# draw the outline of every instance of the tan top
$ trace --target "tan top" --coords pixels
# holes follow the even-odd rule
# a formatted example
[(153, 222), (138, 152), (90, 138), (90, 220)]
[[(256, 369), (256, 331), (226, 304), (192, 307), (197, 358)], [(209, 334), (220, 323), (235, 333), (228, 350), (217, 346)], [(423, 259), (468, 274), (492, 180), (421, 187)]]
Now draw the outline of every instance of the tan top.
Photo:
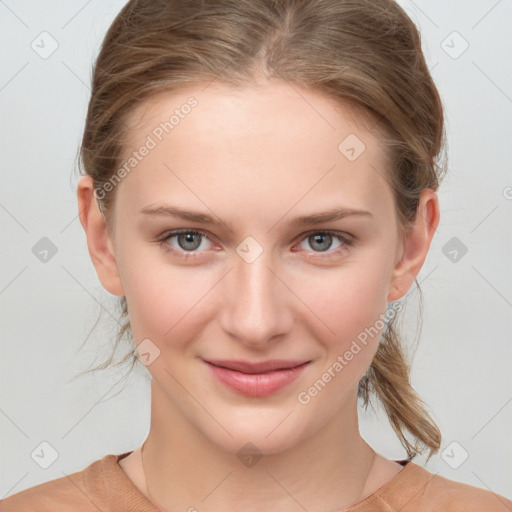
[[(120, 460), (133, 452), (127, 452), (119, 455), (109, 454), (80, 471), (67, 476), (37, 485), (14, 494), (0, 501), (0, 512), (158, 512), (159, 509), (152, 505), (127, 476), (119, 464)], [(404, 467), (398, 474), (372, 494), (360, 502), (348, 508), (346, 512), (512, 512), (512, 501), (490, 491), (450, 480), (430, 472), (411, 461), (395, 461)]]

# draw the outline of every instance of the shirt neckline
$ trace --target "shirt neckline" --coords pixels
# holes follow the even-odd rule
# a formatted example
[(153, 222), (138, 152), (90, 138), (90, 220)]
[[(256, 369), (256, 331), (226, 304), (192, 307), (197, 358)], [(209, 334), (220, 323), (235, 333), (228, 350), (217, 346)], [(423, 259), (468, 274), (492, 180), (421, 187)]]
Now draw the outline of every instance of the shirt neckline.
[[(107, 455), (103, 458), (104, 466), (104, 475), (103, 482), (110, 480), (105, 473), (109, 472), (116, 479), (121, 482), (117, 494), (105, 489), (105, 495), (109, 496), (112, 509), (121, 508), (126, 511), (155, 512), (161, 511), (152, 503), (147, 498), (125, 473), (118, 462), (132, 453), (134, 450), (120, 454), (111, 454)], [(392, 460), (404, 467), (388, 481), (365, 498), (347, 508), (343, 509), (343, 512), (363, 512), (374, 501), (390, 491), (399, 483), (404, 484), (415, 471), (419, 466), (408, 459)], [(120, 504), (120, 499), (122, 502), (122, 507)]]
[(370, 503), (380, 498), (394, 488), (395, 488), (398, 483), (402, 483), (409, 478), (416, 468), (421, 468), (409, 459), (405, 459), (401, 460), (392, 460), (404, 467), (395, 475), (372, 493), (364, 498), (360, 501), (343, 510), (343, 512), (360, 512), (367, 509)]

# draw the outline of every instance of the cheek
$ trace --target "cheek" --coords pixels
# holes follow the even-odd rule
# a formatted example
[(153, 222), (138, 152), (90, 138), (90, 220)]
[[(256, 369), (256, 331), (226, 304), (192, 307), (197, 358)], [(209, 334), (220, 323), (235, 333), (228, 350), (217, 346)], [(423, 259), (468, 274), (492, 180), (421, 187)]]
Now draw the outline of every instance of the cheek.
[(306, 406), (310, 403), (318, 405), (315, 413), (319, 422), (327, 421), (334, 410), (338, 410), (353, 392), (357, 392), (358, 384), (370, 366), (379, 344), (383, 327), (387, 293), (386, 282), (386, 269), (381, 262), (373, 265), (362, 264), (334, 272), (327, 278), (320, 276), (311, 283), (314, 294), (310, 294), (307, 302), (324, 323), (316, 321), (315, 325), (322, 324), (313, 335), (323, 346), (323, 354), (312, 377), (299, 392), (297, 399), (300, 404)]
[[(186, 340), (194, 326), (199, 326), (202, 318), (204, 319), (205, 295), (213, 285), (208, 284), (212, 277), (207, 269), (189, 268), (173, 265), (166, 259), (164, 250), (152, 245), (148, 248), (137, 248), (130, 244), (130, 251), (125, 247), (119, 248), (124, 256), (120, 269), (128, 307), (133, 336), (136, 343), (146, 338), (152, 339), (159, 345), (167, 337)], [(180, 330), (186, 329), (187, 335), (179, 336)]]
[(359, 260), (351, 262), (335, 270), (329, 270), (328, 278), (319, 271), (309, 281), (307, 287), (303, 286), (303, 292), (308, 294), (305, 301), (322, 321), (314, 324), (319, 326), (313, 335), (323, 346), (323, 354), (316, 377), (321, 380), (320, 387), (326, 382), (335, 382), (324, 395), (325, 399), (332, 400), (339, 405), (344, 398), (344, 390), (353, 389), (368, 369), (377, 350), (385, 324), (383, 320), (387, 305), (387, 285), (390, 273), (389, 261), (379, 256), (379, 249), (367, 253)]
[[(361, 347), (365, 347), (364, 341), (375, 350), (380, 338), (380, 333), (376, 333), (376, 329), (381, 330), (383, 326), (380, 315), (386, 312), (387, 285), (389, 278), (389, 270), (384, 260), (377, 258), (330, 270), (327, 279), (325, 273), (318, 272), (310, 277), (307, 282), (307, 286), (302, 286), (300, 294), (317, 319), (315, 324), (319, 326), (315, 334), (318, 340), (323, 340), (324, 348), (329, 351), (331, 360), (335, 355), (344, 353), (354, 340), (359, 340)], [(369, 354), (370, 361), (373, 356)], [(371, 352), (371, 348), (365, 352)]]

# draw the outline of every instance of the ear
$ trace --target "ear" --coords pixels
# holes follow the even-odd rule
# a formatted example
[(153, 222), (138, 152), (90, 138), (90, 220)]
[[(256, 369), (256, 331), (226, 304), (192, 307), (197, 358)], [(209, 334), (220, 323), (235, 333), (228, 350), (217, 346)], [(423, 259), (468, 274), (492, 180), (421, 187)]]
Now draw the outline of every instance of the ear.
[(86, 175), (81, 178), (78, 184), (77, 191), (79, 218), (86, 235), (89, 252), (97, 273), (99, 279), (103, 287), (110, 293), (117, 296), (124, 296), (124, 291), (120, 277), (114, 252), (113, 243), (109, 234), (105, 220), (97, 202), (96, 196), (94, 194), (94, 184), (91, 176)]
[(424, 189), (421, 193), (416, 216), (414, 223), (410, 230), (405, 234), (399, 243), (398, 252), (402, 253), (393, 270), (390, 282), (388, 301), (395, 301), (406, 295), (415, 279), (422, 267), (429, 249), (431, 242), (439, 223), (440, 214), (438, 198), (436, 192), (430, 189)]

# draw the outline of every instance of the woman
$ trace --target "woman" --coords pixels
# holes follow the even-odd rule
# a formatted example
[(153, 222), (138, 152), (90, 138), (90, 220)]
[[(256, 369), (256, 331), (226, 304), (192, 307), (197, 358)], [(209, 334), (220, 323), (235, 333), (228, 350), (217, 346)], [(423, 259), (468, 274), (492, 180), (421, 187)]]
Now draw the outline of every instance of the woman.
[[(393, 321), (422, 266), (439, 221), (437, 190), (445, 169), (437, 164), (444, 138), (442, 103), (424, 61), (417, 29), (401, 8), (392, 1), (331, 0), (129, 1), (108, 30), (95, 69), (81, 152), (84, 173), (77, 190), (80, 218), (99, 279), (106, 291), (121, 298), (126, 322), (118, 338), (128, 331), (133, 338), (132, 365), (139, 359), (151, 374), (151, 431), (142, 446), (131, 452), (106, 456), (78, 473), (22, 491), (2, 501), (2, 511), (31, 510), (215, 511), (220, 510), (347, 511), (511, 510), (512, 501), (496, 494), (432, 474), (411, 460), (425, 449), (432, 455), (440, 449), (441, 433), (410, 384), (409, 371)], [(358, 431), (357, 398), (367, 404), (372, 394), (379, 398), (409, 458), (389, 461), (370, 447)]]

